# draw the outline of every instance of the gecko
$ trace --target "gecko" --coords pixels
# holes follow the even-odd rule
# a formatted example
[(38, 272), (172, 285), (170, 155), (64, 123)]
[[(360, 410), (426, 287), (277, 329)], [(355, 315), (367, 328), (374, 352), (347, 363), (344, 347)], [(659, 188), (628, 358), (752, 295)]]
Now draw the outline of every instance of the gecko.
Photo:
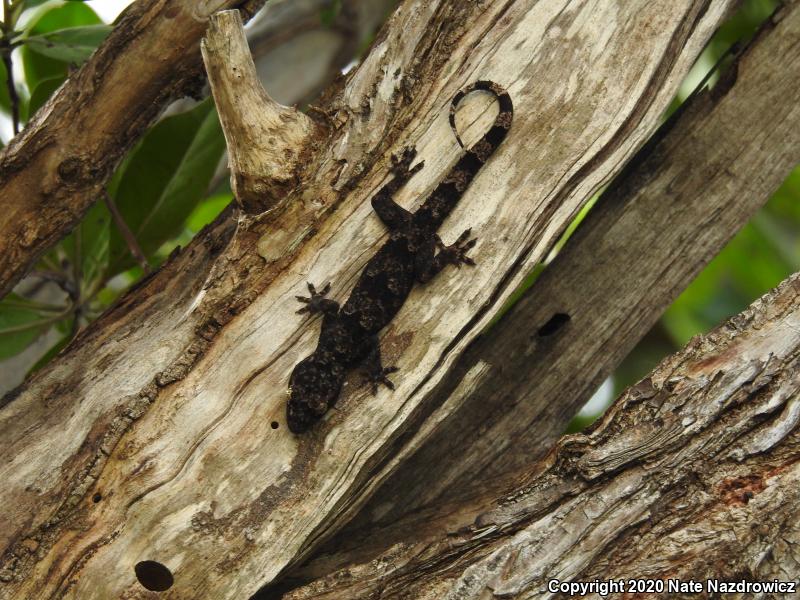
[(477, 244), (467, 228), (452, 245), (445, 245), (436, 232), (456, 205), (479, 170), (505, 138), (513, 117), (513, 104), (506, 89), (491, 81), (477, 81), (459, 90), (452, 99), (450, 107), (450, 126), (460, 147), (465, 148), (455, 125), (455, 110), (466, 95), (479, 89), (493, 94), (499, 106), (499, 112), (489, 130), (474, 144), (465, 150), (463, 155), (414, 213), (394, 202), (393, 195), (424, 166), (424, 160), (411, 167), (417, 150), (411, 145), (391, 157), (391, 179), (372, 197), (371, 204), (377, 215), (389, 230), (389, 239), (366, 264), (346, 302), (342, 306), (326, 296), (330, 289), (330, 282), (318, 291), (312, 283), (307, 283), (310, 296), (295, 296), (304, 306), (296, 312), (322, 315), (321, 333), (315, 351), (295, 366), (290, 377), (286, 417), (289, 430), (296, 434), (305, 432), (337, 402), (347, 371), (362, 364), (375, 395), (379, 384), (395, 389), (388, 376), (398, 370), (395, 366), (383, 367), (377, 333), (388, 325), (403, 305), (415, 283), (427, 283), (447, 265), (476, 265), (466, 253)]

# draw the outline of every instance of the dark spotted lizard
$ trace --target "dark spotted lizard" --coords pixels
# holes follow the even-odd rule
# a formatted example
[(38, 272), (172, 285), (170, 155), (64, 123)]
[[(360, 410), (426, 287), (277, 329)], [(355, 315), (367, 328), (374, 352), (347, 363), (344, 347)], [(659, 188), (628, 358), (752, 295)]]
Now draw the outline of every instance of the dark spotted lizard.
[(479, 141), (466, 150), (457, 163), (414, 213), (407, 211), (393, 200), (393, 196), (411, 176), (423, 167), (423, 161), (411, 168), (417, 150), (407, 146), (400, 155), (392, 156), (391, 178), (372, 199), (372, 205), (378, 216), (390, 231), (390, 238), (366, 265), (344, 306), (326, 297), (330, 284), (318, 292), (309, 282), (310, 297), (296, 297), (306, 305), (297, 312), (323, 315), (320, 337), (315, 351), (296, 365), (290, 377), (287, 423), (293, 433), (303, 433), (335, 405), (348, 370), (360, 364), (365, 366), (374, 394), (380, 382), (394, 390), (388, 375), (398, 369), (382, 366), (378, 336), (379, 331), (389, 323), (403, 305), (415, 282), (426, 283), (448, 264), (476, 264), (465, 253), (475, 245), (468, 228), (451, 246), (445, 246), (437, 234), (439, 227), (455, 206), (478, 171), (504, 139), (510, 127), (513, 114), (512, 102), (506, 90), (491, 81), (478, 81), (458, 91), (451, 102), (450, 123), (459, 144), (464, 147), (455, 126), (455, 110), (465, 95), (476, 90), (484, 90), (494, 95), (499, 105), (499, 112), (492, 126)]

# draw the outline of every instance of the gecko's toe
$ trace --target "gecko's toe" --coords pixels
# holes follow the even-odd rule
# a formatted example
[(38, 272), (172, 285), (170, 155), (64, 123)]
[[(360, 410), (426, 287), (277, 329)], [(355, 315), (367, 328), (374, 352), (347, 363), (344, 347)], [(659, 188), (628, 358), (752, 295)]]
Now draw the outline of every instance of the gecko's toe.
[(391, 170), (397, 178), (406, 180), (423, 167), (424, 160), (412, 168), (410, 166), (417, 154), (415, 146), (405, 146), (400, 153), (395, 153), (391, 155)]
[(393, 391), (395, 390), (395, 385), (386, 375), (399, 371), (398, 367), (394, 366), (389, 367), (383, 368), (379, 371), (368, 372), (364, 374), (364, 381), (370, 385), (372, 395), (376, 395), (379, 388), (379, 384), (383, 384), (388, 388)]
[(295, 312), (298, 314), (308, 313), (312, 314), (323, 313), (330, 313), (338, 311), (338, 305), (335, 301), (325, 298), (326, 294), (331, 290), (331, 283), (327, 281), (322, 290), (318, 291), (312, 283), (306, 282), (310, 293), (310, 297), (299, 296), (295, 296), (296, 300), (306, 305)]
[(467, 256), (467, 252), (475, 246), (477, 242), (477, 238), (468, 239), (471, 234), (471, 229), (466, 229), (459, 237), (456, 242), (448, 246), (444, 245), (440, 238), (436, 236), (436, 244), (440, 249), (444, 259), (447, 263), (452, 264), (459, 268), (464, 264), (471, 266), (476, 266), (475, 262), (471, 257)]
[(471, 228), (468, 228), (462, 232), (457, 240), (456, 239), (455, 245), (460, 245), (464, 243), (469, 237), (471, 234)]
[(416, 156), (417, 152), (415, 146), (411, 145), (412, 146), (407, 146), (403, 148), (401, 156), (401, 162), (405, 162), (406, 164), (410, 164)]

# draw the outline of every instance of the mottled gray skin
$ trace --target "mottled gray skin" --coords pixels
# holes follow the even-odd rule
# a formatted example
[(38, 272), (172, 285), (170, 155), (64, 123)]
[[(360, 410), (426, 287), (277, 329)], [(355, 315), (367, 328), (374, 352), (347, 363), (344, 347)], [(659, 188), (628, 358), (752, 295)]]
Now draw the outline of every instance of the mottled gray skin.
[(319, 292), (309, 283), (310, 297), (296, 297), (306, 305), (297, 312), (323, 313), (320, 338), (316, 350), (296, 366), (290, 377), (290, 396), (287, 406), (287, 424), (293, 433), (303, 433), (336, 403), (347, 371), (360, 364), (364, 364), (374, 394), (380, 382), (394, 390), (387, 375), (398, 369), (382, 366), (377, 334), (400, 310), (415, 282), (426, 283), (448, 264), (475, 264), (465, 253), (476, 244), (468, 229), (451, 246), (444, 246), (436, 231), (455, 206), (474, 176), (505, 137), (512, 121), (513, 109), (511, 99), (505, 90), (493, 82), (478, 81), (458, 92), (451, 103), (450, 123), (460, 144), (454, 121), (455, 108), (465, 95), (475, 90), (484, 90), (496, 95), (500, 110), (490, 130), (468, 150), (415, 213), (408, 212), (393, 200), (393, 194), (415, 173), (423, 167), (422, 161), (412, 168), (411, 163), (417, 154), (414, 148), (407, 148), (398, 156), (392, 156), (392, 178), (372, 199), (372, 207), (390, 231), (390, 238), (367, 264), (349, 297), (343, 306), (325, 297), (330, 285)]

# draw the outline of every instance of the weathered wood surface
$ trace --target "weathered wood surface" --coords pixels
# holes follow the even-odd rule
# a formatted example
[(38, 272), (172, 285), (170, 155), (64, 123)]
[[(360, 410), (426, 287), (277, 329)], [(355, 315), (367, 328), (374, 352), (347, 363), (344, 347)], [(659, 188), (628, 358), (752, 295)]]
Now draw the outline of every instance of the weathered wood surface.
[[(301, 187), (268, 215), (238, 222), (229, 213), (78, 338), (68, 352), (22, 387), (0, 412), (0, 449), (12, 459), (2, 467), (0, 534), (5, 549), (0, 566), (0, 597), (116, 598), (143, 595), (132, 568), (140, 560), (158, 560), (175, 573), (175, 584), (163, 597), (240, 598), (272, 580), (288, 565), (298, 562), (364, 501), (371, 474), (452, 362), (483, 327), (593, 191), (608, 180), (651, 133), (680, 80), (732, 3), (725, 1), (571, 3), (423, 1), (405, 1), (336, 100), (330, 101), (332, 132), (309, 161)], [(509, 86), (517, 112), (512, 132), (443, 228), (445, 241), (468, 225), (481, 235), (474, 254), (481, 268), (447, 274), (415, 292), (381, 340), (388, 359), (404, 371), (395, 394), (348, 390), (328, 419), (310, 434), (295, 438), (283, 426), (286, 381), (293, 366), (314, 345), (319, 323), (296, 317), (294, 297), (304, 280), (334, 281), (333, 297), (345, 295), (366, 260), (386, 238), (366, 199), (383, 181), (389, 153), (415, 142), (426, 165), (400, 197), (412, 209), (457, 158), (457, 147), (447, 124), (447, 104), (457, 88), (480, 77)]]
[[(331, 0), (269, 0), (248, 24), (247, 34), (261, 82), (270, 82), (270, 88), (278, 102), (288, 105), (312, 101), (329, 85), (354, 58), (385, 19), (397, 0), (344, 0), (331, 24), (320, 20), (321, 10), (331, 7)], [(57, 340), (57, 336), (47, 336), (39, 339), (21, 354), (0, 362), (0, 396), (21, 383), (25, 375)], [(113, 119), (118, 124), (127, 128), (130, 114), (153, 110), (152, 101), (145, 96), (134, 94), (132, 99), (142, 103), (138, 108), (118, 105), (112, 108), (126, 111), (126, 119)], [(72, 129), (72, 148), (94, 143), (93, 132)], [(57, 239), (69, 233), (70, 221), (50, 221), (52, 239)], [(172, 113), (197, 102), (188, 98), (171, 103), (164, 113)], [(227, 164), (221, 164), (209, 189), (215, 189), (220, 180), (229, 176)], [(127, 148), (135, 142), (107, 129), (106, 133)], [(52, 283), (54, 298), (61, 298), (62, 290)], [(143, 27), (159, 27), (158, 20), (151, 20)], [(129, 81), (139, 81), (142, 77), (130, 72)], [(61, 128), (65, 126), (48, 121), (47, 128)], [(20, 263), (30, 260), (20, 254)], [(117, 47), (123, 53), (126, 47)], [(34, 281), (40, 286), (41, 279)]]
[(259, 213), (274, 207), (288, 192), (298, 185), (298, 174), (310, 150), (308, 146), (317, 134), (315, 125), (311, 119), (301, 112), (281, 105), (270, 98), (257, 76), (239, 11), (222, 11), (212, 20), (201, 46), (204, 62), (226, 140), (231, 174), (231, 186), (238, 203), (245, 213)]
[[(82, 68), (69, 79), (32, 120), (0, 153), (0, 195), (3, 199), (4, 214), (0, 224), (0, 297), (8, 293), (40, 255), (70, 231), (98, 198), (104, 186), (117, 164), (169, 102), (188, 93), (197, 93), (203, 84), (199, 48), (199, 43), (211, 13), (224, 8), (243, 8), (249, 14), (257, 9), (265, 0), (139, 0), (124, 12), (111, 34)], [(136, 81), (136, 91), (132, 92), (130, 82)]]
[[(800, 160), (800, 50), (800, 5), (794, 1), (778, 12), (736, 62), (723, 73), (716, 87), (692, 98), (618, 176), (554, 261), (549, 265), (526, 295), (495, 325), (479, 337), (454, 364), (432, 394), (431, 406), (442, 408), (424, 416), (419, 432), (401, 442), (412, 453), (390, 476), (352, 522), (320, 549), (313, 561), (290, 575), (305, 581), (382, 551), (400, 540), (392, 523), (434, 503), (446, 509), (473, 489), (500, 488), (506, 484), (493, 478), (516, 472), (543, 456), (595, 389), (652, 326), (666, 307), (770, 196)], [(570, 316), (560, 329), (540, 335), (539, 330), (557, 314)], [(447, 407), (454, 402), (460, 405), (452, 413)], [(424, 529), (420, 516), (414, 531)]]
[[(542, 463), (532, 466), (513, 493), (489, 503), (459, 506), (456, 513), (425, 524), (424, 530), (436, 536), (423, 538), (413, 518), (394, 525), (406, 538), (370, 562), (354, 565), (284, 596), (285, 600), (365, 599), (468, 600), (570, 597), (547, 588), (551, 580), (574, 581), (649, 579), (798, 582), (800, 551), (800, 275), (795, 275), (711, 334), (694, 339), (685, 349), (662, 362), (649, 377), (627, 390), (588, 433), (564, 436)], [(714, 594), (684, 595), (673, 593), (612, 593), (607, 598), (643, 598), (710, 597)]]
[[(210, 13), (227, 8), (240, 8), (248, 17), (256, 12), (265, 0), (169, 1), (137, 0), (115, 25), (114, 33), (90, 62), (69, 79), (63, 90), (7, 149), (0, 150), (0, 192), (8, 209), (0, 226), (0, 297), (4, 296), (50, 246), (66, 235), (95, 201), (120, 160), (173, 99), (200, 92), (204, 83), (198, 46)], [(271, 81), (279, 101), (290, 103), (310, 100), (350, 62), (396, 0), (345, 0), (331, 26), (321, 23), (320, 14), (328, 0), (271, 1), (249, 33), (259, 73), (264, 81)], [(130, 93), (129, 82), (136, 81), (136, 93)], [(103, 115), (102, 128), (97, 126), (96, 115)], [(56, 171), (64, 163), (63, 172)]]

